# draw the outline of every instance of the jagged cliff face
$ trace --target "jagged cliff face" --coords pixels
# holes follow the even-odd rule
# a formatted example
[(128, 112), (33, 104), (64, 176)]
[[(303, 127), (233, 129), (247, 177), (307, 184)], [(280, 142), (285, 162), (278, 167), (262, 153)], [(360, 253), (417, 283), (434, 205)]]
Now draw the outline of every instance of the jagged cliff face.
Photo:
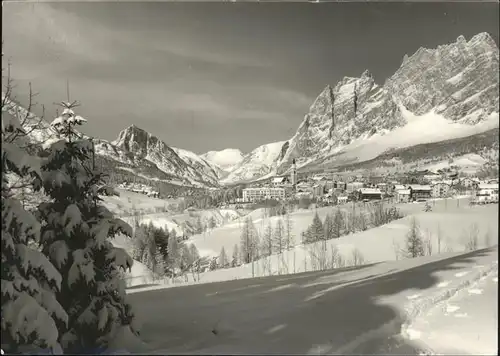
[(461, 36), (454, 43), (432, 50), (420, 48), (412, 57), (405, 57), (401, 66), (392, 77), (388, 79), (383, 87), (377, 85), (368, 71), (364, 72), (360, 78), (345, 78), (334, 87), (326, 87), (313, 103), (294, 136), (284, 144), (276, 162), (279, 173), (287, 171), (294, 157), (299, 167), (322, 160), (337, 153), (349, 145), (371, 137), (376, 134), (381, 136), (408, 123), (405, 114), (409, 112), (418, 116), (430, 113), (440, 114), (446, 119), (473, 125), (487, 119), (490, 114), (499, 111), (499, 85), (498, 68), (499, 58), (498, 47), (489, 34), (482, 33), (467, 41)]
[[(200, 157), (189, 151), (170, 147), (164, 142), (153, 135), (134, 125), (133, 125), (122, 131), (121, 131), (117, 139), (110, 144), (113, 151), (123, 151), (132, 155), (136, 164), (141, 160), (145, 159), (154, 164), (161, 170), (169, 174), (182, 178), (184, 178), (193, 183), (197, 182), (213, 184), (214, 185), (218, 184), (219, 174), (218, 170)], [(115, 157), (124, 156), (121, 153)], [(108, 149), (108, 153), (112, 152)]]
[(432, 110), (450, 120), (474, 124), (482, 120), (493, 112), (498, 112), (499, 100), (498, 90), (499, 82), (499, 54), (497, 45), (488, 33), (480, 33), (468, 41), (462, 35), (452, 44), (440, 46), (436, 49), (427, 49), (421, 48), (411, 57), (405, 57), (401, 66), (395, 74), (385, 82), (385, 88), (401, 101), (404, 106), (414, 114), (421, 115)]
[(314, 160), (323, 158), (333, 153), (338, 149), (356, 140), (369, 137), (377, 133), (382, 134), (406, 123), (400, 109), (387, 91), (376, 84), (369, 72), (365, 71), (360, 78), (346, 77), (333, 88), (327, 86), (318, 97), (310, 108), (294, 137), (285, 144), (278, 159), (279, 171), (287, 170), (295, 157), (298, 167)]

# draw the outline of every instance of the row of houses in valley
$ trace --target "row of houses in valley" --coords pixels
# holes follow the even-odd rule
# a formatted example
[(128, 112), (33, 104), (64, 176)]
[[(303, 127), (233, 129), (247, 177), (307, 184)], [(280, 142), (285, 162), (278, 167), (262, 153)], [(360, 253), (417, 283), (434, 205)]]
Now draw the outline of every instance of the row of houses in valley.
[(362, 177), (348, 182), (330, 179), (325, 176), (314, 176), (298, 180), (296, 176), (289, 176), (275, 177), (267, 182), (262, 182), (257, 186), (243, 189), (243, 196), (241, 200), (245, 202), (251, 202), (269, 199), (281, 200), (304, 197), (313, 198), (327, 202), (341, 204), (350, 200), (379, 200), (385, 198), (392, 198), (399, 202), (420, 201), (432, 198), (444, 198), (460, 192), (468, 194), (480, 194), (481, 189), (486, 189), (484, 184), (491, 184), (490, 191), (495, 192), (495, 183), (498, 191), (498, 180), (491, 180), (482, 182), (475, 178), (460, 178), (456, 177), (445, 180), (433, 179), (429, 184), (400, 184), (396, 181), (380, 182), (375, 184), (364, 181)]

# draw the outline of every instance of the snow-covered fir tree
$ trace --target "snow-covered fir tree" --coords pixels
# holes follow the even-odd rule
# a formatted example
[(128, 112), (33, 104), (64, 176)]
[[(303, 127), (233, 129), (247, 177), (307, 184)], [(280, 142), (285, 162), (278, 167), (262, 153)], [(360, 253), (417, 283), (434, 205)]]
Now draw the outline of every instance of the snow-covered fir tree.
[(133, 337), (137, 335), (133, 322), (133, 315), (130, 304), (126, 303), (125, 286), (120, 277), (120, 268), (131, 269), (133, 259), (122, 249), (115, 248), (109, 239), (120, 233), (131, 236), (132, 230), (130, 226), (121, 220), (114, 217), (108, 209), (101, 205), (99, 195), (103, 190), (103, 175), (91, 166), (92, 145), (89, 140), (80, 138), (74, 128), (85, 121), (73, 112), (74, 103), (63, 103), (64, 110), (62, 115), (54, 120), (53, 126), (59, 129), (64, 138), (52, 144), (48, 151), (46, 160), (42, 166), (40, 183), (51, 200), (40, 204), (38, 211), (42, 223), (41, 234), (41, 242), (44, 252), (59, 271), (62, 277), (61, 289), (57, 294), (57, 299), (68, 314), (68, 326), (59, 323), (59, 340), (66, 352), (80, 353), (108, 347), (109, 343), (114, 343), (118, 334)]
[(285, 248), (286, 241), (285, 240), (283, 221), (280, 219), (278, 219), (274, 230), (273, 241), (273, 249), (277, 254), (281, 254)]
[[(10, 115), (3, 110), (5, 105), (10, 99), (8, 90), (2, 96), (2, 116), (1, 139), (2, 148), (1, 177), (1, 208), (2, 212), (1, 237), (1, 344), (2, 352), (13, 353), (46, 350), (56, 353), (61, 352), (57, 325), (66, 326), (68, 317), (64, 309), (56, 299), (55, 293), (60, 290), (62, 277), (55, 267), (40, 251), (30, 247), (30, 243), (38, 243), (40, 236), (40, 224), (33, 215), (25, 210), (13, 193), (10, 179), (27, 177), (40, 178), (40, 162), (15, 144), (15, 138), (26, 134), (17, 115)], [(37, 191), (39, 186), (32, 187)]]
[(218, 259), (218, 264), (220, 268), (227, 268), (228, 266), (228, 260), (226, 252), (224, 246), (221, 249)]
[(240, 265), (240, 256), (238, 244), (235, 244), (233, 248), (232, 255), (231, 263), (231, 267), (236, 267)]
[(312, 237), (312, 241), (315, 242), (325, 240), (325, 233), (324, 229), (323, 224), (317, 212), (316, 212), (313, 219), (312, 223), (310, 227), (310, 232)]

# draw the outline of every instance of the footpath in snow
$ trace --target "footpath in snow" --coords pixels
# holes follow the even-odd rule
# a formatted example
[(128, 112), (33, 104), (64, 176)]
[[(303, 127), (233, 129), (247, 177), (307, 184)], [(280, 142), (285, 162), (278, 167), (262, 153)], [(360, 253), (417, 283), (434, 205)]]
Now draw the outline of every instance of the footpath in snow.
[(417, 339), (430, 353), (441, 354), (470, 354), (493, 355), (498, 353), (498, 305), (498, 264), (494, 270), (466, 288), (459, 291), (449, 299), (437, 304), (427, 312), (415, 319), (405, 330), (405, 334), (408, 338)]
[(337, 270), (214, 283), (134, 293), (128, 295), (142, 324), (141, 337), (148, 346), (148, 351), (158, 353), (202, 353), (206, 354), (229, 353), (383, 354), (419, 354), (418, 345), (408, 338), (402, 338), (411, 330), (407, 326), (438, 303), (451, 297), (457, 291), (465, 288), (497, 268), (499, 250), (495, 247), (466, 254), (449, 256), (433, 256)]

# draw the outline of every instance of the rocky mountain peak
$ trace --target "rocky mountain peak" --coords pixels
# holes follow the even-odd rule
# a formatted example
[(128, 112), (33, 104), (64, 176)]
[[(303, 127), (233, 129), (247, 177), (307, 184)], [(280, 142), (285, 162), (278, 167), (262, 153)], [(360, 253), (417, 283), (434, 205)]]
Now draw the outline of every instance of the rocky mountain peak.
[(354, 140), (363, 137), (368, 137), (376, 133), (382, 133), (395, 127), (403, 125), (405, 121), (398, 107), (387, 92), (376, 84), (370, 71), (366, 70), (358, 77), (344, 77), (334, 87), (328, 86), (320, 93), (307, 113), (293, 138), (286, 143), (278, 158), (278, 166), (280, 171), (287, 170), (294, 158), (299, 166), (306, 164), (313, 157), (326, 157), (338, 148), (349, 144)]
[(422, 115), (432, 110), (448, 119), (471, 124), (484, 120), (490, 113), (498, 111), (498, 47), (493, 39), (489, 34), (484, 32), (473, 36), (468, 42), (464, 36), (459, 36), (456, 41), (450, 44), (442, 45), (434, 49), (419, 48), (412, 56), (406, 58), (394, 75), (386, 81), (385, 88), (393, 95), (409, 110), (417, 115)]
[(146, 156), (148, 148), (148, 142), (152, 137), (148, 132), (139, 127), (135, 125), (131, 125), (120, 132), (117, 139), (111, 143), (114, 145), (124, 149), (127, 151), (132, 152), (141, 156)]

